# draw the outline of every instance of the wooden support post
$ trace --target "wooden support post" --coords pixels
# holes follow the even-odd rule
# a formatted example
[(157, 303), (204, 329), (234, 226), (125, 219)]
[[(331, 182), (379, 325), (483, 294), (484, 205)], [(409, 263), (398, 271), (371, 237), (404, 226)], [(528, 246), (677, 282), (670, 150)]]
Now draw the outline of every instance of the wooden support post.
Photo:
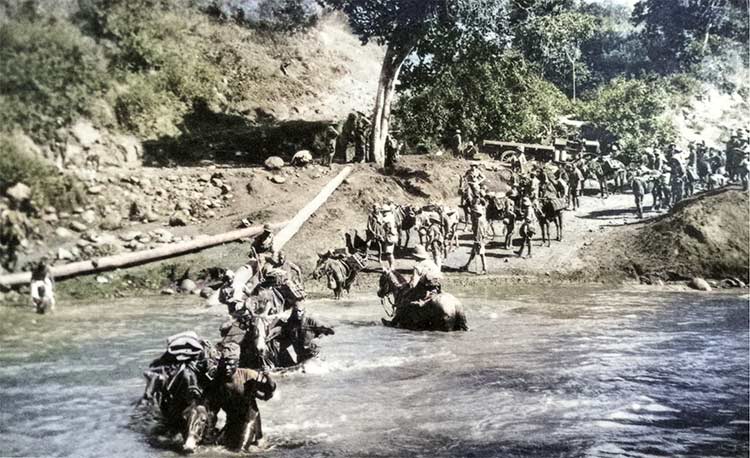
[(348, 176), (352, 170), (351, 166), (347, 166), (332, 180), (321, 190), (317, 196), (304, 207), (274, 236), (273, 249), (275, 251), (281, 250), (286, 243), (297, 233), (305, 222), (321, 207), (337, 188)]

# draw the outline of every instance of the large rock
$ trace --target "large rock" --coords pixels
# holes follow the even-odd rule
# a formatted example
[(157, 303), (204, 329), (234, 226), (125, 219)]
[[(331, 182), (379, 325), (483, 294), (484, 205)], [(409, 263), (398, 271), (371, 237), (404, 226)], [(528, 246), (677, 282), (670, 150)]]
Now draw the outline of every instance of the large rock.
[(69, 261), (75, 260), (75, 257), (71, 251), (65, 248), (60, 248), (58, 249), (57, 254), (57, 258), (58, 260)]
[(96, 213), (92, 210), (86, 210), (81, 214), (81, 218), (85, 223), (90, 225), (94, 223), (97, 219), (97, 217)]
[(112, 141), (120, 154), (124, 165), (131, 167), (139, 165), (142, 155), (143, 148), (141, 143), (136, 137), (129, 135), (112, 135)]
[(313, 159), (312, 153), (308, 150), (303, 150), (296, 152), (292, 159), (291, 164), (295, 166), (304, 166), (312, 163)]
[(73, 237), (74, 234), (68, 229), (63, 227), (58, 227), (55, 231), (56, 236), (57, 236), (61, 238), (69, 238)]
[(188, 292), (188, 293), (196, 289), (197, 287), (196, 283), (192, 280), (188, 279), (183, 279), (179, 286), (181, 291), (184, 292)]
[(170, 226), (188, 226), (190, 219), (188, 215), (181, 211), (179, 211), (170, 216), (169, 223)]
[(88, 148), (101, 141), (101, 134), (93, 125), (90, 121), (84, 120), (80, 120), (71, 127), (71, 132), (81, 146)]
[(70, 228), (75, 231), (80, 233), (84, 232), (88, 230), (88, 227), (84, 224), (78, 221), (72, 221), (70, 224)]
[(6, 190), (6, 194), (14, 201), (17, 203), (21, 203), (30, 199), (31, 197), (31, 188), (24, 184), (19, 182)]
[(264, 163), (265, 167), (269, 170), (278, 170), (284, 167), (285, 164), (283, 159), (277, 156), (270, 156)]
[(116, 230), (122, 228), (123, 224), (123, 219), (120, 213), (112, 211), (108, 213), (104, 218), (100, 224), (100, 228), (104, 230)]
[(702, 291), (710, 291), (713, 289), (706, 280), (702, 278), (698, 277), (693, 277), (688, 284), (688, 286), (694, 289)]
[(278, 175), (275, 175), (269, 178), (274, 183), (278, 184), (282, 184), (286, 182), (286, 178)]

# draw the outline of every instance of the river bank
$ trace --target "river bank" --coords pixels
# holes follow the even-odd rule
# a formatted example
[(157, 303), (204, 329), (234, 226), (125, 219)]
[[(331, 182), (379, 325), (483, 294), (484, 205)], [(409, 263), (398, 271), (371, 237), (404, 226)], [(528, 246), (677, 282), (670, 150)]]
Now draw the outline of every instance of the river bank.
[[(571, 283), (616, 285), (624, 283), (683, 284), (692, 277), (707, 277), (718, 288), (727, 277), (748, 284), (747, 260), (750, 237), (747, 194), (731, 186), (716, 192), (700, 194), (681, 203), (670, 213), (651, 211), (650, 196), (646, 198), (645, 220), (636, 219), (632, 194), (616, 194), (604, 199), (588, 194), (581, 198), (581, 208), (563, 213), (563, 240), (543, 247), (539, 236), (533, 241), (533, 258), (523, 259), (501, 246), (502, 224), (496, 223), (497, 238), (487, 244), (488, 277), (454, 272), (467, 261), (472, 242), (465, 228), (459, 238), (459, 247), (446, 258), (446, 285), (563, 284)], [(235, 229), (245, 223), (259, 224), (286, 220), (307, 203), (342, 166), (337, 165), (331, 170), (314, 165), (301, 168), (286, 166), (274, 171), (259, 167), (220, 167), (215, 164), (196, 168), (137, 169), (125, 177), (115, 170), (100, 172), (90, 208), (65, 220), (39, 222), (40, 232), (46, 235), (25, 254), (26, 263), (46, 254), (58, 264), (68, 262), (68, 254), (75, 252), (79, 259), (95, 259), (103, 248), (108, 252), (135, 251)], [(356, 164), (352, 174), (284, 249), (289, 259), (300, 265), (306, 274), (312, 273), (318, 253), (344, 246), (343, 234), (356, 228), (363, 233), (370, 206), (387, 201), (418, 206), (430, 203), (457, 205), (457, 182), (470, 163), (441, 157), (405, 156), (394, 174), (385, 176), (372, 165)], [(57, 287), (59, 299), (102, 299), (149, 294), (162, 291), (178, 293), (180, 280), (190, 278), (198, 287), (215, 286), (219, 269), (236, 269), (247, 260), (249, 241), (245, 240), (150, 264), (59, 281)], [(509, 171), (491, 160), (479, 161), (488, 177), (490, 191), (507, 191)], [(352, 288), (357, 292), (371, 291), (377, 280), (379, 264), (374, 258)], [(414, 261), (410, 254), (417, 237), (412, 233), (410, 246), (397, 252), (397, 268), (408, 273)], [(59, 238), (55, 233), (82, 220), (88, 211), (93, 229)], [(5, 292), (0, 298), (0, 304), (25, 302), (26, 292), (23, 287), (16, 292)], [(307, 281), (307, 290), (316, 297), (328, 294), (323, 282)], [(171, 225), (171, 214), (184, 213), (185, 225)], [(119, 218), (118, 228), (107, 230), (105, 224)], [(149, 212), (160, 216), (149, 222)], [(134, 217), (130, 213), (135, 205), (139, 210)]]

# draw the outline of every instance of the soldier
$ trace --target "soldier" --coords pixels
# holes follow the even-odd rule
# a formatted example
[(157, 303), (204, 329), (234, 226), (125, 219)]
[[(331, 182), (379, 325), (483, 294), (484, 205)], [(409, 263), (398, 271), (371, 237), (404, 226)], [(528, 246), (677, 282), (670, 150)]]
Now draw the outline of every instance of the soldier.
[(18, 260), (18, 252), (26, 244), (27, 226), (27, 222), (25, 217), (20, 211), (13, 209), (5, 208), (0, 211), (0, 256), (2, 256), (0, 263), (7, 271), (12, 272), (16, 267)]
[(472, 224), (473, 244), (470, 256), (467, 262), (460, 270), (467, 271), (471, 263), (478, 254), (482, 264), (482, 270), (477, 274), (484, 275), (487, 273), (486, 266), (486, 252), (485, 245), (490, 236), (490, 228), (486, 218), (487, 203), (484, 197), (478, 196), (472, 206)]
[(322, 160), (322, 165), (326, 166), (330, 169), (336, 152), (336, 146), (338, 141), (339, 133), (336, 127), (336, 123), (331, 122), (326, 130), (325, 135), (325, 151)]
[(583, 183), (583, 175), (579, 168), (577, 167), (575, 163), (570, 163), (570, 169), (568, 174), (569, 184), (569, 202), (572, 206), (573, 210), (577, 209), (580, 205), (579, 197), (582, 183)]
[(743, 191), (748, 191), (748, 183), (750, 172), (750, 146), (745, 145), (744, 155), (742, 160), (739, 165), (739, 175), (742, 185)]
[(384, 168), (386, 172), (391, 173), (395, 167), (395, 163), (399, 161), (398, 153), (399, 155), (399, 146), (398, 142), (393, 135), (389, 133), (386, 138), (385, 147), (385, 157)]
[(634, 175), (631, 181), (631, 188), (634, 196), (637, 214), (639, 219), (643, 219), (643, 210), (642, 206), (645, 193), (645, 184), (642, 177)]
[(532, 200), (528, 197), (524, 197), (522, 203), (522, 214), (521, 212), (522, 224), (520, 230), (520, 234), (522, 238), (521, 248), (516, 253), (519, 257), (523, 257), (523, 252), (525, 246), (528, 250), (528, 257), (531, 258), (531, 240), (536, 231), (536, 227), (538, 222), (535, 211), (533, 207)]
[(264, 265), (262, 269), (262, 275), (263, 281), (256, 286), (256, 290), (252, 294), (257, 294), (257, 289), (269, 288), (273, 288), (280, 293), (284, 300), (284, 308), (295, 307), (305, 299), (305, 294), (301, 269), (295, 264), (287, 260), (282, 251), (276, 251)]
[(684, 196), (685, 173), (685, 169), (675, 150), (673, 148), (671, 157), (669, 163), (671, 174), (671, 189), (672, 205), (678, 203)]
[(283, 328), (283, 331), (291, 343), (295, 354), (289, 353), (295, 363), (304, 361), (318, 354), (318, 348), (313, 340), (321, 335), (333, 335), (334, 331), (332, 327), (323, 324), (308, 315), (302, 306), (297, 306), (291, 312), (289, 318)]
[(393, 206), (390, 204), (385, 204), (381, 209), (382, 218), (381, 220), (384, 239), (383, 242), (383, 253), (388, 264), (389, 269), (393, 269), (395, 264), (395, 260), (394, 256), (395, 246), (398, 241), (398, 229), (393, 212)]
[(418, 245), (415, 250), (414, 256), (420, 261), (413, 267), (413, 273), (410, 282), (412, 301), (418, 305), (422, 305), (428, 302), (433, 294), (438, 294), (442, 291), (440, 281), (443, 277), (440, 268), (431, 258), (424, 246)]
[(367, 161), (367, 134), (370, 126), (370, 122), (364, 114), (358, 111), (357, 115), (354, 134), (355, 138), (355, 151), (354, 162), (359, 162), (363, 163)]
[(47, 311), (54, 311), (55, 307), (55, 300), (53, 288), (54, 286), (54, 281), (46, 258), (42, 258), (34, 268), (31, 273), (31, 279), (30, 286), (32, 303), (38, 313), (44, 313)]
[(462, 157), (462, 149), (463, 147), (461, 135), (461, 129), (456, 129), (454, 134), (451, 138), (450, 146), (452, 154), (456, 158)]
[(273, 246), (274, 236), (270, 224), (267, 223), (263, 225), (263, 232), (253, 240), (252, 244), (252, 248), (256, 255), (272, 252)]
[(258, 399), (266, 401), (272, 398), (276, 385), (269, 374), (245, 368), (239, 368), (240, 348), (238, 344), (231, 342), (223, 345), (217, 376), (207, 393), (208, 405), (215, 416), (221, 409), (226, 413), (226, 422), (217, 441), (232, 450), (245, 450), (251, 445), (258, 445), (259, 440), (263, 437), (260, 414), (256, 401)]
[(515, 205), (518, 194), (515, 188), (507, 192), (503, 211), (504, 217), (503, 221), (505, 228), (504, 248), (507, 249), (511, 248), (512, 236), (515, 228), (516, 216), (516, 212)]

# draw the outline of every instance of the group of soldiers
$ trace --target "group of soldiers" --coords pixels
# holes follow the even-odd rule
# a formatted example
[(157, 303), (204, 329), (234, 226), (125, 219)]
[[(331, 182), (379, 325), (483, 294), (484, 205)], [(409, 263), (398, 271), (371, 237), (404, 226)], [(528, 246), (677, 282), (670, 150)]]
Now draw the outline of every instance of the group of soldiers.
[[(226, 412), (226, 422), (223, 429), (212, 434), (200, 434), (201, 437), (212, 437), (211, 441), (235, 450), (245, 450), (262, 438), (260, 415), (255, 399), (269, 400), (277, 387), (269, 372), (278, 368), (291, 367), (317, 355), (318, 349), (314, 339), (320, 336), (333, 334), (333, 329), (310, 317), (304, 308), (305, 295), (301, 269), (278, 250), (274, 251), (274, 238), (271, 226), (265, 225), (262, 233), (252, 241), (246, 263), (235, 271), (226, 270), (218, 294), (218, 301), (228, 307), (229, 319), (220, 326), (221, 341), (215, 345), (189, 332), (170, 337), (166, 352), (152, 363), (144, 374), (148, 381), (144, 399), (158, 404), (166, 423), (179, 431), (188, 431), (196, 425), (187, 411), (206, 417), (198, 423), (212, 429), (218, 410)], [(187, 450), (193, 443), (184, 446)]]
[[(330, 167), (337, 153), (344, 152), (346, 162), (363, 163), (372, 160), (368, 140), (372, 133), (371, 122), (363, 112), (351, 112), (341, 127), (335, 122), (331, 122), (325, 132), (325, 150), (322, 156), (322, 165)], [(397, 140), (393, 132), (389, 132), (386, 138), (385, 147), (385, 170), (392, 170), (399, 157), (404, 145)], [(354, 154), (350, 159), (345, 153), (351, 143), (354, 147)]]
[(661, 151), (650, 148), (645, 149), (639, 164), (632, 164), (630, 185), (635, 199), (636, 211), (639, 218), (643, 218), (643, 199), (650, 191), (653, 198), (653, 210), (669, 209), (685, 197), (692, 195), (700, 188), (711, 190), (739, 180), (744, 191), (748, 191), (748, 177), (750, 173), (750, 131), (746, 129), (737, 129), (727, 143), (725, 151), (708, 147), (704, 141), (690, 143), (688, 153), (683, 152), (673, 142)]

